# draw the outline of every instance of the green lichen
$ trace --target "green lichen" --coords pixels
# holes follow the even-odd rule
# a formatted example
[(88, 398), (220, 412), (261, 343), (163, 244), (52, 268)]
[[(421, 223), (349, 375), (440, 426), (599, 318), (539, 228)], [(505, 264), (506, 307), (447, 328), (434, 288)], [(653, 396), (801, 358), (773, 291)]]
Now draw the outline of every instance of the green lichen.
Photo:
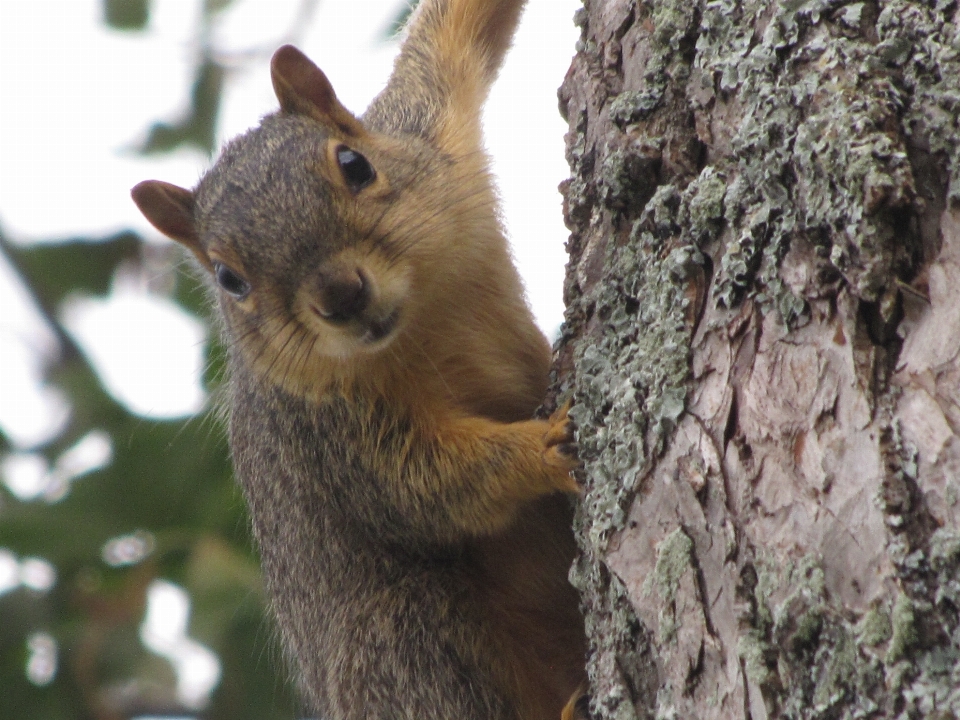
[(577, 375), (575, 383), (576, 403), (570, 412), (578, 427), (592, 427), (592, 431), (578, 436), (580, 452), (589, 479), (580, 516), (588, 520), (587, 535), (591, 548), (601, 553), (611, 532), (624, 526), (626, 501), (636, 490), (653, 457), (659, 454), (683, 411), (689, 367), (689, 328), (684, 311), (688, 303), (670, 255), (662, 256), (663, 243), (650, 232), (639, 229), (661, 221), (669, 225), (679, 209), (673, 205), (673, 193), (657, 192), (636, 224), (627, 245), (611, 251), (607, 264), (609, 276), (592, 297), (595, 315), (604, 326), (600, 338), (581, 343), (576, 350)]
[[(600, 625), (587, 627), (592, 646), (588, 668), (591, 686), (603, 688), (603, 697), (597, 701), (604, 717), (617, 717), (634, 712), (630, 699), (664, 697), (665, 688), (657, 684), (657, 671), (643, 642), (638, 642), (639, 622), (603, 609), (617, 605), (604, 590), (606, 573), (597, 571), (611, 534), (625, 525), (626, 509), (654, 461), (660, 455), (684, 410), (689, 366), (690, 331), (684, 291), (686, 267), (702, 258), (695, 246), (666, 246), (667, 239), (678, 233), (677, 217), (685, 211), (684, 201), (676, 188), (660, 188), (646, 204), (623, 246), (609, 248), (606, 260), (606, 280), (579, 303), (590, 310), (601, 330), (576, 346), (575, 404), (570, 413), (579, 428), (590, 428), (590, 432), (578, 432), (578, 442), (587, 482), (575, 523), (584, 556), (578, 564), (583, 570), (571, 573), (571, 582), (589, 597), (594, 613), (598, 604), (602, 616)], [(629, 689), (624, 685), (622, 672), (630, 676)], [(625, 594), (621, 601), (629, 607)]]
[[(833, 606), (820, 562), (815, 556), (809, 555), (781, 568), (771, 559), (759, 558), (755, 564), (757, 581), (752, 590), (756, 609), (751, 629), (744, 634), (738, 649), (751, 680), (760, 688), (769, 711), (773, 716), (801, 720), (829, 717), (845, 718), (872, 717), (889, 705), (884, 667), (880, 657), (862, 654), (864, 623), (857, 624)], [(880, 621), (866, 621), (873, 627)]]
[(952, 646), (943, 646), (921, 656), (915, 666), (919, 671), (914, 679), (901, 690), (907, 709), (908, 716), (954, 720), (960, 716), (960, 654), (957, 650), (957, 642), (960, 638), (954, 635)]
[(601, 198), (608, 207), (621, 209), (637, 204), (637, 200), (649, 195), (653, 192), (649, 161), (640, 154), (623, 150), (615, 150), (608, 153), (603, 160), (597, 172)]
[(791, 593), (787, 598), (787, 603), (797, 598), (802, 598), (808, 603), (824, 597), (826, 590), (826, 582), (820, 558), (813, 554), (807, 554), (798, 560), (787, 565), (784, 574), (784, 587), (791, 587)]
[(868, 646), (876, 646), (887, 642), (892, 634), (892, 626), (889, 614), (881, 607), (871, 609), (865, 613), (856, 627), (858, 643)]
[(795, 654), (799, 654), (816, 650), (823, 630), (827, 604), (824, 573), (819, 559), (809, 554), (787, 567), (782, 579), (782, 588), (790, 590), (773, 614), (772, 635), (780, 640), (783, 646)]
[(644, 210), (644, 218), (657, 236), (664, 237), (676, 232), (679, 228), (682, 220), (679, 216), (682, 197), (675, 185), (668, 184), (658, 186)]
[(712, 166), (707, 166), (701, 172), (698, 178), (689, 184), (684, 194), (688, 195), (689, 221), (683, 225), (697, 242), (702, 243), (713, 239), (719, 231), (724, 215), (724, 202), (727, 190), (726, 178)]
[(771, 653), (772, 647), (763, 634), (755, 630), (749, 630), (740, 636), (737, 650), (738, 656), (743, 660), (748, 677), (759, 686), (763, 686), (769, 683), (774, 676), (767, 662), (767, 658)]
[(675, 641), (680, 624), (673, 607), (667, 607), (662, 609), (658, 612), (659, 636), (660, 645), (664, 646)]
[(914, 646), (919, 639), (913, 601), (905, 594), (899, 593), (891, 614), (891, 625), (892, 629), (891, 638), (887, 653), (886, 660), (887, 664), (894, 664), (905, 657), (910, 648)]
[(781, 574), (782, 568), (773, 563), (769, 563), (761, 561), (754, 563), (757, 580), (754, 590), (754, 596), (755, 612), (752, 623), (753, 627), (766, 633), (774, 625), (774, 614), (771, 608), (772, 602), (772, 596), (779, 588), (782, 582)]
[(836, 19), (841, 23), (851, 30), (858, 30), (863, 17), (864, 3), (860, 2), (849, 5), (841, 10)]
[(664, 52), (679, 50), (681, 42), (690, 30), (694, 15), (695, 7), (693, 3), (674, 0), (654, 3), (652, 7), (651, 17), (654, 27), (654, 36), (659, 46)]
[(662, 0), (652, 5), (650, 19), (653, 25), (653, 39), (652, 54), (645, 63), (642, 88), (637, 91), (629, 91), (611, 110), (611, 119), (622, 126), (638, 120), (650, 113), (662, 103), (670, 77), (682, 76), (687, 72), (686, 63), (678, 56), (683, 40), (691, 34), (696, 7), (691, 3), (680, 0)]
[(929, 554), (931, 567), (937, 574), (937, 589), (934, 600), (938, 607), (960, 607), (960, 534), (956, 530), (945, 528), (939, 528), (931, 537)]
[(646, 117), (658, 106), (663, 94), (662, 85), (659, 90), (627, 91), (621, 93), (610, 102), (609, 111), (611, 120), (622, 128), (634, 123)]
[(657, 549), (657, 561), (653, 572), (645, 583), (642, 592), (647, 595), (654, 587), (664, 602), (658, 614), (659, 639), (662, 644), (674, 641), (681, 622), (675, 612), (674, 601), (681, 579), (692, 567), (694, 545), (690, 537), (681, 529), (677, 528), (660, 542)]
[[(902, 274), (909, 274), (918, 243), (899, 218), (910, 206), (915, 190), (905, 139), (913, 137), (950, 158), (952, 193), (960, 186), (956, 178), (960, 144), (955, 119), (960, 109), (960, 75), (956, 26), (942, 23), (932, 7), (904, 1), (883, 3), (876, 27), (882, 41), (877, 47), (859, 33), (865, 4), (848, 5), (838, 2), (798, 2), (775, 5), (773, 17), (766, 23), (767, 3), (718, 0), (704, 4), (693, 65), (708, 77), (717, 78), (720, 93), (736, 95), (744, 116), (732, 141), (733, 155), (722, 160), (724, 173), (730, 178), (726, 241), (715, 298), (724, 306), (736, 305), (748, 294), (772, 305), (789, 324), (803, 317), (804, 306), (777, 277), (779, 265), (793, 239), (799, 235), (824, 246), (826, 253), (860, 297), (873, 302)], [(766, 28), (759, 44), (753, 38), (752, 29), (765, 21)], [(848, 31), (838, 34), (826, 20), (830, 16)], [(900, 123), (902, 134), (891, 133), (890, 126)], [(935, 73), (937, 64), (948, 72)]]
[(958, 485), (956, 479), (951, 477), (947, 479), (947, 482), (944, 494), (944, 499), (947, 504), (951, 506), (956, 506), (960, 501), (960, 485)]
[(690, 538), (681, 528), (677, 528), (663, 539), (657, 549), (657, 559), (653, 575), (653, 581), (662, 599), (669, 601), (673, 600), (681, 578), (691, 569), (692, 554), (694, 547), (693, 542)]
[(822, 668), (817, 677), (813, 692), (813, 712), (821, 716), (844, 699), (857, 673), (859, 663), (856, 645), (845, 631), (841, 627), (831, 645), (830, 651), (817, 666)]
[(960, 30), (956, 22), (941, 22), (948, 4), (940, 2), (933, 6), (899, 0), (885, 4), (876, 22), (882, 45), (895, 50), (895, 56), (889, 60), (903, 72), (902, 81), (912, 97), (903, 117), (903, 125), (918, 141), (929, 145), (931, 152), (944, 154), (948, 159), (950, 176), (948, 194), (953, 201), (960, 198), (960, 131), (956, 119), (960, 111)]
[(946, 572), (955, 571), (960, 563), (960, 532), (947, 528), (940, 528), (931, 535), (930, 546), (930, 561), (933, 568), (939, 572)]
[(641, 720), (634, 707), (632, 692), (645, 692), (652, 697), (657, 690), (644, 687), (656, 677), (648, 641), (636, 616), (622, 583), (599, 564), (582, 556), (571, 568), (570, 579), (573, 586), (589, 591), (592, 602), (591, 612), (585, 614), (585, 627), (587, 635), (595, 643), (588, 667), (591, 689), (591, 710), (593, 715), (620, 720)]
[(815, 646), (819, 641), (824, 622), (824, 608), (818, 605), (809, 609), (798, 617), (796, 621), (796, 628), (789, 639), (791, 647), (795, 652)]

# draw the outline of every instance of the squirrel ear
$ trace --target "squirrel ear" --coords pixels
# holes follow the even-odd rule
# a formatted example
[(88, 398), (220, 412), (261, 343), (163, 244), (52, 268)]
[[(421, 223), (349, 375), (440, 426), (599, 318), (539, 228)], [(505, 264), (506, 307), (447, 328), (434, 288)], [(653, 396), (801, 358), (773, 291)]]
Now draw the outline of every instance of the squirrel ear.
[(196, 228), (194, 217), (195, 202), (193, 192), (169, 183), (155, 180), (149, 180), (137, 184), (130, 192), (135, 203), (146, 218), (157, 230), (188, 248), (207, 269), (212, 270), (212, 262), (200, 243)]
[(276, 51), (271, 60), (271, 75), (274, 88), (282, 110), (287, 113), (308, 115), (322, 122), (335, 125), (344, 134), (353, 137), (363, 134), (363, 126), (338, 100), (332, 86), (324, 73), (307, 56), (291, 45), (284, 45)]

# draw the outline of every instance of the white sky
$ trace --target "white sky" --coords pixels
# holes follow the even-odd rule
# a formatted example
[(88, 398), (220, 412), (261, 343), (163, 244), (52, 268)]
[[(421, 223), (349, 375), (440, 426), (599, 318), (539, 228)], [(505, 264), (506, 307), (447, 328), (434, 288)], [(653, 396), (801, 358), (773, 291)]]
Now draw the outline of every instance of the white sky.
[[(187, 104), (201, 0), (153, 0), (149, 30), (129, 35), (106, 30), (101, 21), (101, 0), (0, 0), (0, 99), (0, 226), (15, 243), (79, 236), (99, 236), (131, 227), (157, 242), (165, 242), (143, 220), (129, 198), (129, 187), (150, 177), (192, 187), (210, 162), (200, 153), (184, 150), (169, 156), (142, 158), (130, 152), (154, 120), (172, 121)], [(562, 322), (562, 279), (566, 237), (557, 185), (568, 173), (563, 153), (564, 125), (557, 111), (556, 91), (569, 64), (577, 34), (571, 20), (580, 0), (530, 0), (515, 46), (487, 106), (485, 128), (503, 198), (506, 224), (537, 320), (549, 336)], [(135, 412), (147, 416), (177, 416), (197, 411), (204, 401), (198, 385), (203, 333), (169, 304), (146, 293), (145, 284), (126, 281), (107, 302), (77, 298), (63, 319), (102, 374), (110, 391)], [(311, 25), (296, 43), (327, 73), (344, 105), (359, 114), (386, 82), (397, 47), (378, 41), (400, 0), (320, 0)], [(61, 396), (40, 384), (40, 358), (54, 346), (25, 303), (7, 269), (0, 268), (0, 428), (24, 449), (54, 435), (70, 411)], [(224, 53), (274, 43), (288, 30), (299, 0), (237, 0), (215, 27), (216, 46)], [(218, 132), (220, 143), (250, 127), (276, 106), (265, 63), (229, 77)]]

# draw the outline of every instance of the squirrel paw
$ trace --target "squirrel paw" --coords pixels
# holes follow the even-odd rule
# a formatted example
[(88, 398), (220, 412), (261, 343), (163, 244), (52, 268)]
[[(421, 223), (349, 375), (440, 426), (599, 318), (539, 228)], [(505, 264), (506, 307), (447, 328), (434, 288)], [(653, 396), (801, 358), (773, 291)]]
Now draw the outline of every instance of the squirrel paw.
[(581, 489), (572, 475), (573, 470), (579, 467), (579, 463), (572, 422), (568, 415), (572, 403), (568, 400), (565, 404), (556, 410), (547, 421), (548, 428), (544, 436), (544, 443), (545, 447), (544, 458), (547, 464), (561, 472), (565, 478), (558, 488), (566, 492), (579, 493)]

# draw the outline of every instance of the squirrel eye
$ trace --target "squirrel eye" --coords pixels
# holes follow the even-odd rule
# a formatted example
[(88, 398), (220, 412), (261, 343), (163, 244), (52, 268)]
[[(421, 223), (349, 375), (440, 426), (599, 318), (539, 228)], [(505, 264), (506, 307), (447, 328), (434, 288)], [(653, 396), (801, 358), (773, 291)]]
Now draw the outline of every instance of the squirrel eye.
[(222, 263), (215, 261), (214, 266), (215, 277), (218, 284), (223, 290), (238, 300), (244, 299), (249, 293), (251, 289), (250, 284), (237, 273)]
[(344, 178), (353, 191), (356, 192), (368, 186), (376, 177), (376, 172), (367, 159), (359, 153), (345, 146), (340, 146), (337, 150), (337, 160)]

